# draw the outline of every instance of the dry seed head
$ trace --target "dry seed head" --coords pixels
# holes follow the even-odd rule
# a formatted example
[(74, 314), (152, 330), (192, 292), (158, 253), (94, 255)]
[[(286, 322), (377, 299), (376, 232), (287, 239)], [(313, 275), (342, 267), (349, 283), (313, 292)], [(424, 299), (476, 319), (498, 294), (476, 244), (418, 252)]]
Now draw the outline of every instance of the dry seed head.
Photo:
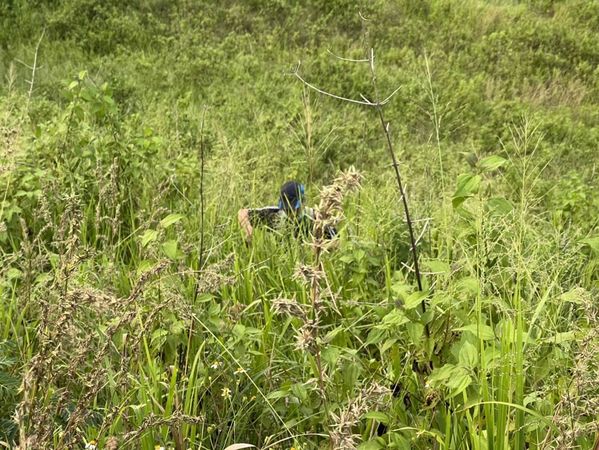
[(113, 436), (114, 437), (109, 437), (106, 442), (104, 449), (107, 450), (117, 450), (118, 448), (118, 440), (117, 438)]
[(306, 305), (300, 304), (294, 299), (277, 298), (273, 302), (273, 309), (276, 314), (285, 314), (291, 317), (295, 317), (300, 318), (304, 320), (307, 318), (306, 311)]
[(319, 269), (311, 266), (300, 264), (296, 269), (294, 273), (293, 278), (298, 281), (311, 285), (318, 282), (324, 278), (324, 273)]
[(342, 213), (342, 202), (345, 195), (360, 188), (363, 176), (352, 167), (346, 171), (341, 173), (333, 182), (333, 184), (326, 186), (321, 190), (321, 199), (318, 209), (320, 217), (316, 218), (320, 220), (326, 220), (332, 216), (336, 216)]
[(314, 354), (317, 350), (317, 341), (318, 331), (316, 323), (312, 320), (308, 320), (298, 331), (296, 338), (296, 348), (303, 351), (307, 351)]
[(357, 396), (349, 401), (345, 408), (341, 410), (338, 414), (331, 413), (333, 424), (329, 433), (333, 448), (338, 449), (353, 449), (357, 448), (359, 435), (353, 433), (353, 429), (358, 425), (364, 414), (371, 410), (382, 409), (389, 401), (391, 394), (391, 390), (377, 383), (373, 383), (367, 387), (362, 389)]

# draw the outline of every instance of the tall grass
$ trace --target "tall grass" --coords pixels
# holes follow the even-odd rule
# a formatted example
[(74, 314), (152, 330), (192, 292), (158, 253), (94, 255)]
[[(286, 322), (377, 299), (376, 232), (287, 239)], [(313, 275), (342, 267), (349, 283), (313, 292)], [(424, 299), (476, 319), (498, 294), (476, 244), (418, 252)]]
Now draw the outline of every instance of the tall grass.
[[(368, 69), (333, 64), (322, 43), (358, 59), (363, 43), (351, 41), (360, 18), (344, 0), (296, 6), (267, 2), (214, 4), (201, 10), (192, 1), (123, 6), (66, 0), (53, 7), (45, 2), (4, 4), (0, 68), (0, 356), (0, 446), (11, 448), (127, 448), (224, 449), (238, 443), (265, 449), (509, 449), (594, 448), (599, 421), (599, 311), (596, 301), (599, 273), (595, 163), (597, 94), (592, 63), (596, 60), (593, 6), (575, 1), (557, 5), (430, 1), (421, 4), (376, 2), (360, 12), (370, 21), (371, 37), (381, 44), (380, 90), (404, 86), (384, 112), (393, 124), (416, 236), (420, 236), (421, 290), (410, 262), (411, 245), (380, 132), (365, 111), (308, 94), (274, 66), (303, 58), (311, 75), (340, 93), (367, 92)], [(308, 203), (319, 207), (315, 236), (296, 240), (290, 230), (257, 230), (251, 246), (245, 244), (235, 221), (238, 208), (275, 203), (277, 187), (288, 178), (308, 179)], [(340, 198), (342, 189), (327, 187), (352, 163), (364, 177), (358, 193)], [(333, 244), (324, 241), (318, 230), (335, 221), (340, 235)], [(35, 79), (16, 60), (28, 61), (38, 45)], [(111, 27), (87, 26), (87, 17), (102, 17)], [(573, 98), (555, 93), (561, 84), (577, 91)], [(44, 39), (38, 44), (42, 21), (48, 21)]]

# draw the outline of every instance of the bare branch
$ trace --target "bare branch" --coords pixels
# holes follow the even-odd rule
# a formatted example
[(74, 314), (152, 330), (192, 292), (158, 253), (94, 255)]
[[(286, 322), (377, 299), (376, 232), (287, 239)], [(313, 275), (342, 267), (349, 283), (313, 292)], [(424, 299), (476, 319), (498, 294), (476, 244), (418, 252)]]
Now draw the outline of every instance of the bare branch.
[(343, 57), (337, 55), (328, 49), (327, 48), (327, 52), (334, 57), (342, 61), (351, 62), (367, 62), (371, 61), (367, 58), (361, 59), (355, 59)]
[(388, 103), (391, 99), (401, 88), (401, 86), (396, 89), (387, 97), (383, 101), (379, 102), (373, 102), (366, 98), (363, 94), (359, 94), (363, 101), (348, 98), (336, 95), (329, 92), (323, 90), (306, 81), (299, 73), (299, 64), (291, 73), (300, 80), (304, 85), (313, 90), (327, 96), (340, 100), (356, 104), (373, 107), (382, 106)]
[(367, 18), (363, 15), (361, 11), (358, 11), (358, 14), (361, 19), (361, 20), (366, 21), (368, 21), (371, 20)]
[(392, 97), (403, 87), (401, 86), (400, 86), (394, 90), (390, 95), (381, 102), (380, 101), (380, 105), (384, 105), (389, 102)]
[[(418, 246), (417, 245), (421, 242), (420, 241), (426, 232), (430, 222), (431, 221), (427, 220), (424, 225), (422, 230), (418, 237), (416, 239), (414, 245)], [(415, 222), (414, 220), (411, 222)]]
[(299, 64), (298, 67), (293, 71), (293, 75), (298, 78), (301, 82), (309, 88), (324, 95), (344, 101), (352, 103), (357, 104), (368, 106), (376, 106), (376, 104), (368, 101), (361, 101), (347, 98), (336, 95), (325, 91), (309, 83), (305, 80), (299, 74)]
[(31, 79), (28, 83), (30, 85), (28, 93), (27, 106), (27, 110), (33, 93), (36, 71), (38, 70), (37, 63), (40, 45), (45, 34), (45, 28), (44, 28), (38, 41), (35, 50), (33, 64), (30, 68), (32, 72)]

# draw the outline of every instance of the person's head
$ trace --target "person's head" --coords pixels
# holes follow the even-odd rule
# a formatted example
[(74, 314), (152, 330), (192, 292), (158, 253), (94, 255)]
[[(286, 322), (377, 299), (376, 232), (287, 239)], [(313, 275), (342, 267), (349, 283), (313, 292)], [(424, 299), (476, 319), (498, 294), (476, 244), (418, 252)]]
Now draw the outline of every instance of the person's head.
[(304, 200), (305, 189), (304, 185), (294, 181), (288, 181), (281, 187), (279, 201), (279, 208), (284, 210), (287, 214), (297, 214), (301, 210)]

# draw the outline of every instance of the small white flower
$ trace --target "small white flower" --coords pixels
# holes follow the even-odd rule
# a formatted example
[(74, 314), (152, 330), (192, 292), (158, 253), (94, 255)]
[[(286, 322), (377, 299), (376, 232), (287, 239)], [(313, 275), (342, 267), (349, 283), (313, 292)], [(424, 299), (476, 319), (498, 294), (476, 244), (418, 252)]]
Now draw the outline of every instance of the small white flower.
[(92, 440), (85, 444), (85, 450), (97, 450), (97, 442), (94, 440)]
[(225, 399), (227, 399), (227, 400), (231, 398), (231, 391), (228, 387), (224, 387), (221, 392), (221, 396)]

